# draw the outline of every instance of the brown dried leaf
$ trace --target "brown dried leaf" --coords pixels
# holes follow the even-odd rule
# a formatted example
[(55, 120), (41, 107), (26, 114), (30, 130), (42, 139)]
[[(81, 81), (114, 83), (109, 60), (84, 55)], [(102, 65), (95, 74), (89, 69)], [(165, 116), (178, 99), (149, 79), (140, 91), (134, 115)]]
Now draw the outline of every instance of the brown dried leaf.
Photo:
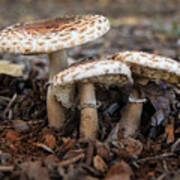
[(16, 77), (22, 76), (23, 75), (24, 65), (20, 64), (16, 64), (10, 63), (11, 62), (5, 60), (1, 60), (0, 63), (0, 74), (4, 74)]
[(105, 180), (130, 180), (133, 175), (133, 172), (131, 168), (126, 162), (122, 161), (121, 161), (117, 163), (111, 167), (107, 174), (105, 178)]
[(173, 143), (175, 139), (174, 134), (174, 120), (171, 116), (170, 120), (170, 124), (167, 125), (165, 129), (165, 131), (168, 137), (167, 138), (167, 144), (172, 143)]
[(40, 148), (41, 148), (46, 151), (52, 153), (54, 153), (54, 151), (50, 148), (44, 144), (40, 143), (34, 143), (34, 145)]
[(98, 142), (96, 142), (96, 148), (97, 154), (103, 158), (104, 159), (108, 161), (109, 159), (110, 161), (110, 152), (108, 146), (105, 145), (105, 144)]
[(19, 140), (21, 138), (18, 137), (18, 133), (17, 132), (12, 130), (8, 130), (7, 135), (6, 133), (6, 138), (11, 141), (14, 142)]
[(93, 159), (93, 164), (95, 168), (101, 172), (103, 172), (103, 173), (107, 171), (108, 167), (107, 165), (101, 157), (102, 156), (96, 155)]
[(124, 146), (125, 150), (131, 154), (135, 155), (139, 155), (142, 151), (143, 150), (143, 146), (141, 142), (140, 141), (129, 137), (130, 138), (124, 139), (121, 140), (121, 141)]
[(100, 180), (98, 178), (90, 176), (86, 176), (84, 180)]
[(79, 154), (76, 156), (66, 160), (64, 160), (58, 163), (60, 166), (65, 167), (66, 167), (84, 158), (86, 156), (82, 153), (80, 154)]
[(44, 135), (45, 143), (49, 148), (54, 149), (56, 145), (56, 140), (54, 136), (49, 134), (50, 135), (45, 135), (45, 137)]

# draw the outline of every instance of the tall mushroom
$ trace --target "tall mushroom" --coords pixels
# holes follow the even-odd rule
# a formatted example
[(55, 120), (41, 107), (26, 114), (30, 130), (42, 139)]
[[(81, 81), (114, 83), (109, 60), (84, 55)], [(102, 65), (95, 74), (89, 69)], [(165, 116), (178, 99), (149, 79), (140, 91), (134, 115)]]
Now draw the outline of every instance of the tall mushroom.
[[(49, 55), (49, 61), (50, 67), (49, 80), (51, 81), (54, 75), (60, 71), (68, 66), (66, 58), (66, 54), (63, 49), (72, 47), (92, 41), (106, 33), (110, 28), (108, 19), (100, 15), (84, 15), (80, 16), (66, 16), (58, 18), (35, 21), (27, 23), (21, 23), (10, 26), (0, 31), (0, 52), (7, 52), (21, 54), (29, 55), (38, 54), (43, 54), (45, 53)], [(53, 94), (53, 88), (51, 85), (48, 89), (47, 100), (47, 106), (49, 125), (53, 127), (59, 128), (63, 126), (64, 119), (62, 106), (57, 102)]]
[(120, 62), (111, 60), (106, 60), (102, 59), (98, 61), (96, 60), (91, 60), (83, 62), (77, 63), (64, 70), (60, 72), (54, 77), (53, 82), (54, 87), (57, 98), (65, 108), (71, 108), (73, 105), (73, 101), (71, 101), (71, 93), (70, 89), (74, 84), (78, 84), (79, 95), (80, 103), (81, 115), (80, 136), (87, 138), (95, 139), (97, 135), (98, 124), (98, 120), (97, 109), (94, 84), (103, 84), (107, 85), (116, 84), (123, 85), (129, 82), (132, 82), (131, 73), (128, 67), (124, 64)]
[[(163, 81), (177, 85), (180, 84), (180, 63), (172, 59), (153, 54), (145, 53), (146, 52), (130, 51), (123, 51), (125, 52), (120, 52), (116, 54), (109, 57), (110, 60), (114, 59), (115, 60), (125, 63), (129, 66), (132, 72), (132, 75), (136, 82), (142, 78), (155, 80), (159, 80)], [(143, 101), (137, 101), (134, 99), (129, 102), (125, 108), (124, 114), (122, 116), (122, 124), (125, 130), (124, 134), (126, 137), (129, 136), (133, 135), (138, 128), (139, 123), (140, 125), (140, 120), (142, 109), (142, 105)], [(138, 89), (134, 87), (133, 89), (133, 93), (135, 98), (140, 98), (139, 94)], [(133, 115), (131, 116), (128, 114), (132, 113)], [(129, 125), (131, 124), (132, 126)]]

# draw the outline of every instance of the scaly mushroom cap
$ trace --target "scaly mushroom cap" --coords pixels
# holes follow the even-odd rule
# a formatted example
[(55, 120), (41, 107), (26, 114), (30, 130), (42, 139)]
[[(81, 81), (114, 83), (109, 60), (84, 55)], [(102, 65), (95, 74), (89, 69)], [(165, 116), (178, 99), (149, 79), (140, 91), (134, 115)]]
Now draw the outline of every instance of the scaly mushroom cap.
[(120, 52), (108, 58), (110, 60), (115, 59), (113, 60), (118, 60), (125, 63), (130, 66), (131, 69), (133, 74), (140, 76), (145, 77), (150, 79), (163, 80), (170, 83), (179, 84), (180, 82), (180, 63), (172, 59), (153, 54), (145, 53), (146, 52), (127, 51), (123, 51), (125, 52)]
[(110, 25), (108, 19), (100, 15), (84, 15), (80, 16), (67, 16), (54, 19), (41, 20), (28, 23), (21, 23), (10, 26), (0, 31), (0, 52), (20, 53), (24, 54), (45, 53), (50, 53), (61, 49), (68, 48), (88, 42), (93, 40), (103, 35), (110, 29)]
[(98, 61), (96, 60), (91, 60), (74, 64), (68, 68), (62, 71), (55, 76), (53, 80), (53, 83), (55, 91), (54, 92), (57, 97), (58, 101), (60, 101), (65, 108), (70, 108), (72, 105), (72, 91), (74, 83), (78, 83), (79, 82), (84, 83), (88, 83), (88, 82), (92, 83), (107, 84), (105, 85), (118, 84), (123, 85), (129, 82), (132, 82), (131, 74), (130, 70), (127, 65), (118, 61), (109, 60), (105, 60), (103, 59)]

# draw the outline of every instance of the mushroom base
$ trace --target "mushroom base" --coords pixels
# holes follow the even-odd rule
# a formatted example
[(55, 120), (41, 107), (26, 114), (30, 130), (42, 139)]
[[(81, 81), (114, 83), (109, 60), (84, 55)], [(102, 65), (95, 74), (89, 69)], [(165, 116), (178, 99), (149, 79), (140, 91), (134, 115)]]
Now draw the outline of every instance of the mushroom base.
[[(130, 136), (134, 136), (138, 129), (140, 125), (141, 120), (141, 116), (143, 107), (143, 102), (128, 102), (128, 103), (123, 110), (122, 113), (120, 124), (123, 130), (123, 136), (126, 138)], [(140, 93), (137, 88), (134, 87), (134, 88), (131, 94), (136, 98), (140, 98)]]
[[(47, 98), (47, 110), (49, 126), (58, 129), (62, 128), (64, 124), (65, 118), (64, 109), (62, 105), (57, 101), (55, 96), (54, 93), (54, 88), (51, 84), (49, 88), (48, 87)], [(54, 75), (58, 73), (60, 71), (68, 66), (66, 55), (67, 54), (63, 51), (59, 51), (51, 54), (49, 54), (50, 67), (49, 80), (50, 81), (52, 80)]]
[(48, 86), (47, 101), (47, 110), (49, 126), (58, 129), (62, 128), (64, 124), (65, 118), (64, 109), (60, 102), (57, 101), (55, 95), (54, 97), (53, 88), (51, 85), (49, 88)]

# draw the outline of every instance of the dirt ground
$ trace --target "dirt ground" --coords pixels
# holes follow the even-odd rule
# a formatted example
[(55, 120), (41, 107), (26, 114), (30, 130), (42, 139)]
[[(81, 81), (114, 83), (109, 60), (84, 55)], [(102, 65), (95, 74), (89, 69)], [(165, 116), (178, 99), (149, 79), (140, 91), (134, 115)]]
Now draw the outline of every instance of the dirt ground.
[[(1, 53), (0, 59), (7, 60), (20, 64), (25, 64), (25, 69), (23, 77), (18, 78), (0, 74), (0, 179), (42, 180), (68, 179), (96, 180), (100, 179), (113, 180), (119, 179), (158, 180), (180, 180), (180, 92), (179, 88), (164, 82), (149, 81), (145, 86), (141, 85), (139, 87), (141, 91), (147, 99), (143, 106), (140, 126), (138, 130), (132, 137), (124, 138), (120, 126), (122, 118), (121, 118), (127, 103), (130, 92), (129, 87), (122, 87), (114, 86), (107, 88), (96, 86), (96, 93), (97, 99), (100, 104), (98, 111), (99, 124), (98, 139), (94, 141), (79, 138), (79, 128), (80, 114), (78, 108), (73, 111), (68, 111), (66, 115), (67, 119), (65, 126), (61, 132), (48, 127), (46, 108), (46, 93), (48, 85), (48, 60), (47, 56), (26, 56)], [(86, 57), (94, 56), (98, 57), (114, 53), (123, 50), (135, 50), (148, 52), (157, 54), (172, 58), (180, 62), (180, 0), (168, 0), (146, 0), (142, 1), (138, 0), (59, 0), (0, 0), (0, 28), (10, 25), (17, 22), (23, 22), (37, 19), (61, 16), (67, 14), (103, 14), (109, 18), (111, 25), (111, 29), (105, 36), (90, 43), (70, 49), (68, 51), (68, 56), (76, 60)]]

